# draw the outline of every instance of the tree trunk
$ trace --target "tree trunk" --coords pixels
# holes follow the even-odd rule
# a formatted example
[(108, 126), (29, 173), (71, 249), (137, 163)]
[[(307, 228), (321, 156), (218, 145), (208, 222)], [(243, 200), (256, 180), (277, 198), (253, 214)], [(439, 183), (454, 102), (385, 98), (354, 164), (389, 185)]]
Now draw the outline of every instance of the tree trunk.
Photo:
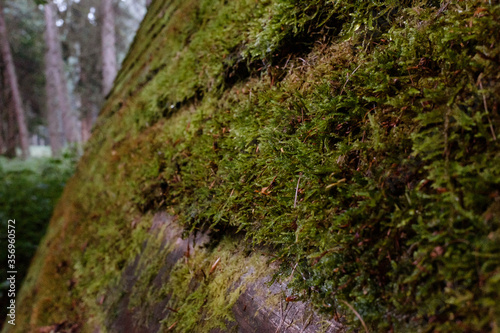
[[(59, 117), (62, 121), (63, 133), (67, 143), (75, 143), (80, 141), (79, 136), (79, 131), (77, 127), (77, 119), (70, 105), (68, 91), (64, 71), (64, 65), (59, 37), (55, 21), (56, 20), (55, 13), (56, 9), (52, 2), (48, 2), (44, 7), (45, 18), (46, 22), (46, 30), (45, 35), (47, 51), (45, 59), (46, 63), (46, 75), (49, 129), (51, 140), (55, 142), (51, 146), (57, 154), (60, 144), (56, 138), (59, 126)], [(52, 123), (57, 119), (57, 123)]]
[(6, 145), (6, 141), (7, 135), (6, 137), (7, 128), (6, 128), (7, 106), (6, 86), (4, 71), (4, 65), (2, 57), (0, 57), (0, 155), (4, 155), (7, 149)]
[(11, 92), (12, 100), (12, 104), (16, 118), (20, 144), (23, 158), (27, 158), (29, 155), (29, 139), (22, 103), (13, 61), (8, 40), (6, 27), (3, 15), (3, 8), (0, 3), (0, 42), (1, 52), (5, 68), (6, 76)]
[(46, 26), (45, 37), (46, 46), (45, 61), (46, 91), (47, 114), (47, 118), (50, 142), (51, 149), (54, 156), (58, 156), (63, 146), (64, 138), (61, 128), (61, 111), (59, 107), (55, 78), (57, 75), (57, 65), (54, 65), (54, 61), (53, 58), (57, 57), (57, 51), (53, 50), (57, 47), (51, 44), (58, 44), (57, 36), (54, 36), (55, 32), (54, 33), (55, 28), (52, 23), (53, 18), (51, 5), (47, 4), (44, 9), (45, 13)]
[[(0, 148), (0, 154), (8, 158), (15, 158), (16, 156), (17, 136), (15, 130), (17, 128), (15, 116), (13, 111), (11, 95), (8, 86), (7, 78), (2, 75), (2, 90), (1, 102), (2, 107), (0, 110), (0, 123), (2, 140)], [(3, 75), (3, 63), (0, 63), (2, 66), (2, 73)]]
[(102, 70), (103, 74), (103, 94), (107, 95), (111, 89), (117, 72), (115, 41), (115, 27), (114, 12), (112, 4), (112, 0), (102, 0), (101, 6), (102, 14), (102, 28), (101, 32), (102, 52), (102, 60), (103, 66)]
[[(16, 118), (13, 109), (11, 94), (9, 88), (9, 84), (6, 76), (2, 74), (2, 108), (0, 110), (0, 124), (2, 128), (2, 141), (1, 154), (8, 158), (16, 158), (17, 135), (16, 130), (17, 129), (16, 122)], [(3, 63), (0, 63), (2, 66), (2, 73), (3, 74), (5, 67)]]
[(7, 143), (7, 150), (5, 156), (9, 158), (15, 158), (17, 154), (16, 153), (17, 141), (18, 133), (16, 133), (16, 116), (14, 110), (14, 106), (11, 100), (7, 105)]
[(47, 119), (51, 149), (54, 156), (59, 156), (61, 149), (62, 151), (64, 140), (64, 136), (62, 131), (61, 114), (57, 101), (57, 92), (54, 80), (52, 78), (57, 75), (55, 68), (51, 66), (50, 55), (47, 51), (45, 55), (45, 60), (46, 66), (45, 70), (46, 80), (46, 85)]

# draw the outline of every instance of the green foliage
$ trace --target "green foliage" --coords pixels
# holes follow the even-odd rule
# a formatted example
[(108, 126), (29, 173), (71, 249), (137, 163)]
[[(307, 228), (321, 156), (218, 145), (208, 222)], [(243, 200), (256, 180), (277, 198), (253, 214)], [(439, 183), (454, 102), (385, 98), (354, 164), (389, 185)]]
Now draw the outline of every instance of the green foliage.
[[(41, 239), (45, 233), (55, 205), (61, 194), (67, 180), (74, 171), (74, 158), (72, 154), (66, 154), (60, 159), (33, 158), (25, 161), (0, 158), (0, 224), (3, 235), (0, 239), (0, 257), (5, 261), (7, 257), (7, 220), (15, 220), (16, 240), (16, 269), (18, 273), (16, 283), (20, 285), (25, 276), (31, 260)], [(8, 285), (1, 284), (0, 295), (3, 304), (7, 300), (5, 291)], [(5, 307), (2, 307), (2, 318), (5, 313)]]

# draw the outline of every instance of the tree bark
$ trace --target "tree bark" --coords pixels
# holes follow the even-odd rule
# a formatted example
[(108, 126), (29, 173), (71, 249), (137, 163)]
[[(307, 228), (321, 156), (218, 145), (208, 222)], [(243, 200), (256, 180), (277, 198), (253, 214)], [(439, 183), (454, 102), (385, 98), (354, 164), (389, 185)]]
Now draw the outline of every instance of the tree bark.
[(114, 12), (112, 4), (112, 0), (102, 0), (101, 6), (102, 16), (102, 28), (101, 32), (102, 52), (102, 61), (103, 65), (102, 69), (103, 79), (103, 96), (107, 95), (111, 89), (117, 73), (116, 54), (115, 43), (116, 45), (115, 34), (115, 27)]
[[(17, 128), (16, 123), (15, 115), (13, 111), (11, 94), (8, 89), (8, 85), (7, 78), (2, 75), (2, 98), (1, 100), (2, 104), (2, 108), (0, 110), (0, 123), (2, 140), (2, 144), (0, 147), (0, 154), (8, 158), (16, 158), (17, 134), (15, 130)], [(0, 63), (2, 67), (2, 74), (3, 74), (4, 63)]]
[(17, 78), (8, 40), (8, 36), (5, 23), (3, 16), (3, 8), (0, 3), (0, 44), (2, 57), (4, 62), (7, 81), (11, 91), (12, 99), (12, 104), (16, 118), (20, 144), (23, 158), (27, 158), (29, 155), (29, 140), (21, 98)]
[(64, 65), (58, 31), (55, 22), (56, 18), (55, 13), (56, 9), (52, 2), (48, 2), (44, 7), (46, 26), (45, 37), (47, 50), (45, 58), (46, 64), (46, 82), (48, 109), (49, 134), (52, 140), (51, 147), (57, 155), (63, 143), (56, 137), (59, 137), (60, 119), (62, 120), (62, 127), (65, 139), (67, 143), (75, 143), (80, 141), (80, 135), (77, 125), (77, 118), (70, 105), (68, 91), (64, 71)]
[(46, 69), (45, 67), (46, 82), (47, 124), (48, 122), (49, 137), (51, 149), (54, 156), (59, 156), (64, 144), (64, 136), (62, 131), (61, 114), (57, 101), (57, 92), (54, 80), (50, 79), (57, 75), (54, 68), (51, 65), (50, 56), (48, 52), (45, 55)]

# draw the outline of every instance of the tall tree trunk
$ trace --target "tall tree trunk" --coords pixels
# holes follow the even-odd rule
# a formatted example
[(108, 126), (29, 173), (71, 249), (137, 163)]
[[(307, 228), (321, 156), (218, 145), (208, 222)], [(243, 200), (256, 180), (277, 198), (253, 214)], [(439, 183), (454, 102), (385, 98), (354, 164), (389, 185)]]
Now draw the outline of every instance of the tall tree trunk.
[[(2, 94), (1, 98), (2, 106), (0, 109), (0, 123), (2, 140), (0, 148), (0, 154), (8, 158), (16, 158), (17, 134), (15, 130), (17, 128), (16, 123), (15, 115), (13, 111), (11, 95), (8, 86), (7, 78), (2, 75)], [(2, 62), (0, 65), (4, 66)]]
[(6, 86), (4, 71), (4, 65), (2, 57), (0, 57), (0, 155), (5, 155), (7, 150), (6, 141), (7, 135), (6, 137), (7, 128), (6, 128), (7, 106)]
[(1, 152), (2, 155), (8, 158), (16, 158), (16, 153), (17, 141), (18, 133), (16, 133), (17, 126), (16, 125), (16, 117), (13, 108), (12, 98), (12, 94), (10, 93), (8, 81), (6, 77), (2, 75), (2, 107), (0, 110), (0, 119), (2, 127), (3, 135), (3, 145)]
[(47, 116), (50, 144), (53, 155), (57, 156), (59, 155), (64, 143), (64, 137), (61, 128), (61, 111), (59, 106), (55, 78), (58, 75), (57, 70), (57, 65), (54, 64), (54, 59), (57, 55), (56, 47), (52, 44), (59, 44), (55, 30), (56, 29), (52, 23), (54, 19), (51, 6), (47, 4), (44, 9), (46, 22), (45, 39), (46, 46), (45, 61), (46, 91)]
[(15, 158), (17, 154), (16, 155), (17, 140), (18, 136), (15, 129), (16, 127), (16, 117), (12, 100), (7, 104), (7, 118), (8, 116), (7, 123), (7, 150), (5, 156), (9, 158)]
[[(1, 123), (0, 124), (0, 155), (2, 155), (5, 150), (4, 136), (3, 131), (3, 127)], [(0, 122), (2, 118), (2, 109), (0, 109)]]
[[(57, 120), (57, 124), (50, 124), (57, 118), (62, 120), (62, 126), (65, 139), (69, 143), (79, 142), (79, 131), (77, 127), (77, 119), (70, 105), (68, 91), (64, 71), (64, 65), (59, 37), (55, 21), (56, 20), (55, 13), (56, 9), (52, 2), (48, 2), (44, 7), (46, 26), (45, 36), (47, 51), (45, 59), (46, 63), (46, 71), (47, 91), (49, 131), (51, 138), (55, 140), (53, 148), (56, 148), (55, 154), (57, 153), (59, 144), (55, 138), (56, 128), (60, 128)], [(53, 99), (57, 100), (57, 109), (51, 109), (56, 105)]]
[(114, 12), (112, 4), (112, 0), (102, 0), (101, 4), (102, 18), (101, 40), (102, 44), (102, 60), (103, 66), (102, 70), (103, 74), (103, 93), (104, 95), (108, 94), (112, 87), (117, 71), (115, 42), (115, 27)]
[(46, 86), (47, 120), (49, 133), (49, 137), (51, 149), (54, 156), (59, 156), (61, 150), (63, 149), (64, 137), (62, 129), (62, 125), (61, 114), (57, 100), (57, 91), (55, 85), (55, 79), (50, 79), (57, 75), (56, 69), (51, 64), (50, 55), (48, 51), (45, 55), (45, 64)]
[(0, 44), (3, 61), (5, 65), (6, 77), (11, 91), (12, 99), (12, 104), (17, 122), (17, 125), (20, 143), (22, 151), (22, 157), (25, 158), (29, 156), (29, 140), (20, 93), (19, 89), (13, 61), (8, 40), (8, 37), (5, 22), (3, 16), (3, 8), (0, 3)]

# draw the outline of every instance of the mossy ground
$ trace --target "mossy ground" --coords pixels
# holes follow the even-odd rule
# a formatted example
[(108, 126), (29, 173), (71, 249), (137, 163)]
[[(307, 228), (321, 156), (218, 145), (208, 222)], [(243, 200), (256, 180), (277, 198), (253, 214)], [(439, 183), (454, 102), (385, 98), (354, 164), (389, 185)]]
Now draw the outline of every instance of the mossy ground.
[[(177, 216), (188, 232), (210, 229), (215, 238), (239, 231), (254, 245), (271, 248), (284, 276), (294, 275), (290, 284), (298, 298), (312, 300), (320, 310), (332, 317), (349, 302), (374, 331), (497, 332), (500, 319), (499, 210), (500, 157), (498, 146), (499, 54), (498, 40), (500, 5), (494, 1), (465, 0), (461, 1), (298, 1), (294, 0), (242, 1), (154, 1), (129, 53), (77, 170), (52, 220), (51, 228), (31, 271), (31, 283), (24, 286), (24, 304), (34, 304), (19, 314), (25, 327), (32, 310), (31, 327), (67, 320), (81, 321), (96, 315), (95, 303), (100, 293), (119, 281), (123, 268), (139, 253), (150, 226), (147, 213), (163, 210)], [(196, 319), (187, 312), (210, 315), (209, 305), (219, 304), (220, 290), (214, 280), (212, 286), (174, 300), (181, 309), (189, 299), (200, 306), (166, 319), (164, 324), (189, 329)], [(178, 267), (171, 279), (190, 274), (187, 266)], [(198, 265), (212, 261), (214, 254), (208, 252)], [(140, 292), (135, 297), (146, 302), (149, 294)], [(212, 301), (204, 304), (197, 302), (208, 295)], [(220, 312), (213, 322), (227, 320)], [(353, 314), (351, 325), (358, 325)]]

